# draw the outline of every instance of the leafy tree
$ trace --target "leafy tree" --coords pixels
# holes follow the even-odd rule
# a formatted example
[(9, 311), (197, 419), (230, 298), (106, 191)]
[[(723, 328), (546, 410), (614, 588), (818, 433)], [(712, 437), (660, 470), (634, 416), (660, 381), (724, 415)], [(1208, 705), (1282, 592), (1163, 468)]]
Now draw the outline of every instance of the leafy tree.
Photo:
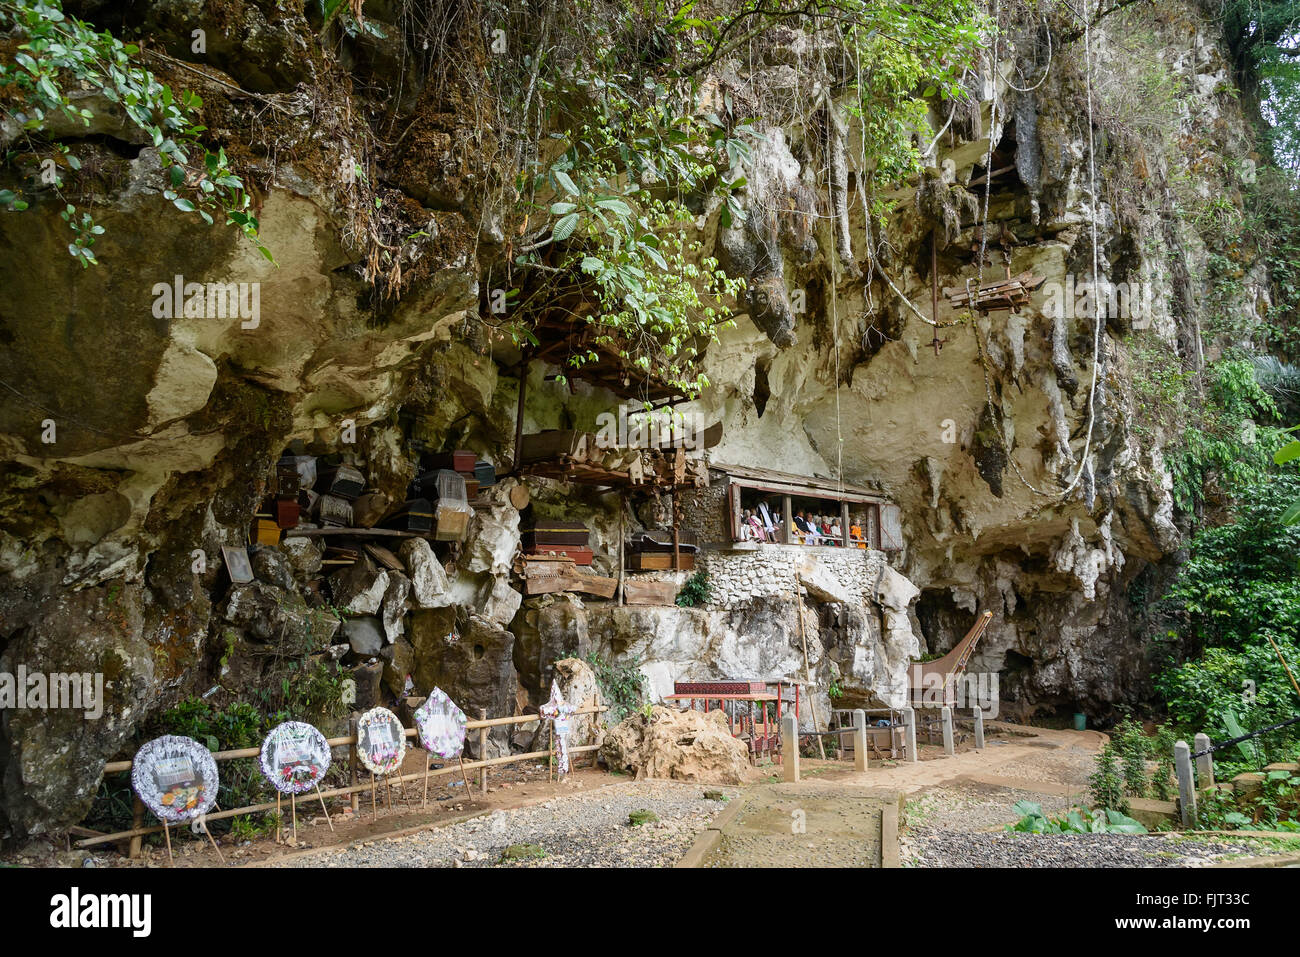
[[(1273, 639), (1290, 662), (1297, 660), (1297, 639), (1300, 635), (1300, 575), (1295, 558), (1300, 552), (1300, 527), (1278, 521), (1300, 494), (1300, 476), (1288, 472), (1244, 488), (1230, 523), (1200, 530), (1192, 540), (1188, 558), (1160, 605), (1171, 626), (1168, 637), (1182, 640), (1184, 659), (1169, 662), (1155, 683), (1177, 725), (1188, 733), (1203, 731), (1218, 739), (1236, 736), (1238, 727), (1256, 729), (1294, 715), (1299, 703), (1269, 638)], [(1282, 732), (1276, 741), (1285, 741), (1295, 735)]]
[(918, 169), (919, 154), (911, 139), (927, 109), (927, 98), (956, 96), (988, 25), (978, 5), (964, 0), (931, 0), (909, 5), (885, 0), (748, 0), (706, 13), (694, 3), (652, 0), (637, 7), (582, 0), (535, 16), (514, 10), (511, 35), (537, 51), (517, 63), (493, 63), (501, 96), (518, 129), (542, 131), (543, 148), (526, 155), (518, 183), (519, 238), (511, 248), (506, 280), (512, 285), (509, 330), (517, 341), (535, 343), (534, 327), (556, 317), (587, 323), (595, 337), (572, 348), (566, 362), (575, 369), (598, 359), (593, 344), (619, 355), (632, 371), (654, 376), (691, 397), (708, 383), (697, 372), (698, 359), (731, 317), (728, 301), (743, 288), (743, 277), (727, 276), (689, 236), (715, 209), (723, 229), (744, 219), (760, 111), (737, 101), (730, 90), (705, 77), (765, 46), (779, 45), (775, 27), (798, 28), (820, 53), (808, 66), (820, 91), (793, 121), (813, 128), (822, 110), (846, 111), (860, 126), (872, 191)]

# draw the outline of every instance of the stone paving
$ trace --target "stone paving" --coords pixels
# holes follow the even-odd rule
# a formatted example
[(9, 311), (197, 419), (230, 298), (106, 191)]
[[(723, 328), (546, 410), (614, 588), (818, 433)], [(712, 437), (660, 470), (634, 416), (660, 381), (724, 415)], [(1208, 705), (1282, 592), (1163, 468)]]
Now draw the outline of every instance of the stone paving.
[(749, 789), (739, 810), (722, 825), (718, 841), (700, 864), (704, 867), (880, 867), (882, 859), (882, 817), (887, 806), (897, 807), (897, 796), (874, 788), (808, 782), (773, 784)]

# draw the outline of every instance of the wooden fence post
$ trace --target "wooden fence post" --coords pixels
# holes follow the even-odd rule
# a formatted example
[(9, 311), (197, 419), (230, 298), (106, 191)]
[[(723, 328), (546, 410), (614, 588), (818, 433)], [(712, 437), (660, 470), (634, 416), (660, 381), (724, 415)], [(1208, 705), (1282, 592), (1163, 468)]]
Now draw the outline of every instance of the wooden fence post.
[[(132, 830), (138, 830), (143, 828), (145, 807), (139, 796), (133, 794), (133, 817)], [(136, 834), (130, 838), (128, 853), (129, 859), (138, 859), (141, 855), (143, 835)]]
[(984, 718), (982, 709), (977, 706), (973, 709), (975, 749), (982, 750), (985, 748), (985, 741)]
[(795, 717), (791, 714), (783, 717), (781, 726), (783, 761), (783, 780), (787, 782), (796, 782), (800, 781), (799, 758), (799, 746), (798, 725)]
[(866, 719), (865, 709), (855, 709), (853, 713), (855, 771), (864, 772), (868, 770), (868, 761)]

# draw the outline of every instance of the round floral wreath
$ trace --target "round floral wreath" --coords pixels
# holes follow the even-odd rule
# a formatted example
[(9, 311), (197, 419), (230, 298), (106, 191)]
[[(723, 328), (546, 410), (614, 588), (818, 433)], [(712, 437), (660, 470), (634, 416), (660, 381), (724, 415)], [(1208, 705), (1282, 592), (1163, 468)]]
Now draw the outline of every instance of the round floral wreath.
[[(317, 728), (305, 722), (290, 721), (279, 724), (269, 732), (262, 745), (259, 757), (260, 769), (269, 782), (280, 792), (288, 794), (301, 794), (316, 788), (323, 779), (331, 764), (331, 753), (327, 740)], [(275, 751), (281, 735), (304, 736), (310, 760), (279, 766), (275, 762)]]
[(466, 715), (441, 689), (435, 687), (424, 704), (415, 713), (416, 724), (421, 744), (426, 750), (445, 759), (457, 758), (462, 752), (466, 733)]
[[(161, 820), (167, 823), (179, 823), (192, 820), (206, 814), (216, 801), (219, 778), (216, 763), (208, 749), (190, 737), (167, 735), (149, 741), (137, 751), (132, 765), (131, 780), (133, 789), (147, 807)], [(160, 760), (181, 755), (188, 757), (197, 780), (176, 782), (164, 790), (155, 776), (155, 769)]]
[[(359, 759), (365, 768), (375, 774), (385, 775), (393, 773), (401, 767), (406, 748), (405, 734), (400, 721), (394, 713), (384, 707), (377, 707), (368, 711), (359, 718), (357, 726), (358, 732), (357, 750)], [(363, 730), (382, 722), (389, 723), (394, 731), (395, 744), (382, 749), (369, 749), (362, 746)]]

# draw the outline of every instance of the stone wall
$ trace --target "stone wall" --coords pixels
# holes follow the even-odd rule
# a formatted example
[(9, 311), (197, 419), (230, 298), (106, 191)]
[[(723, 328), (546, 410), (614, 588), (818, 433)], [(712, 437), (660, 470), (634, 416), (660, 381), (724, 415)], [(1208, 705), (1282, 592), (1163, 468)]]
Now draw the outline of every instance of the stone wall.
[(727, 516), (726, 480), (724, 474), (714, 470), (710, 470), (711, 483), (710, 487), (684, 489), (678, 492), (682, 518), (682, 527), (694, 531), (701, 544), (723, 545), (732, 541)]
[(826, 600), (865, 605), (874, 600), (876, 585), (886, 561), (882, 551), (764, 543), (756, 543), (749, 547), (702, 549), (696, 566), (708, 572), (711, 586), (710, 607), (728, 609), (739, 607), (759, 597), (794, 598), (797, 574), (803, 578), (805, 586), (823, 593)]

